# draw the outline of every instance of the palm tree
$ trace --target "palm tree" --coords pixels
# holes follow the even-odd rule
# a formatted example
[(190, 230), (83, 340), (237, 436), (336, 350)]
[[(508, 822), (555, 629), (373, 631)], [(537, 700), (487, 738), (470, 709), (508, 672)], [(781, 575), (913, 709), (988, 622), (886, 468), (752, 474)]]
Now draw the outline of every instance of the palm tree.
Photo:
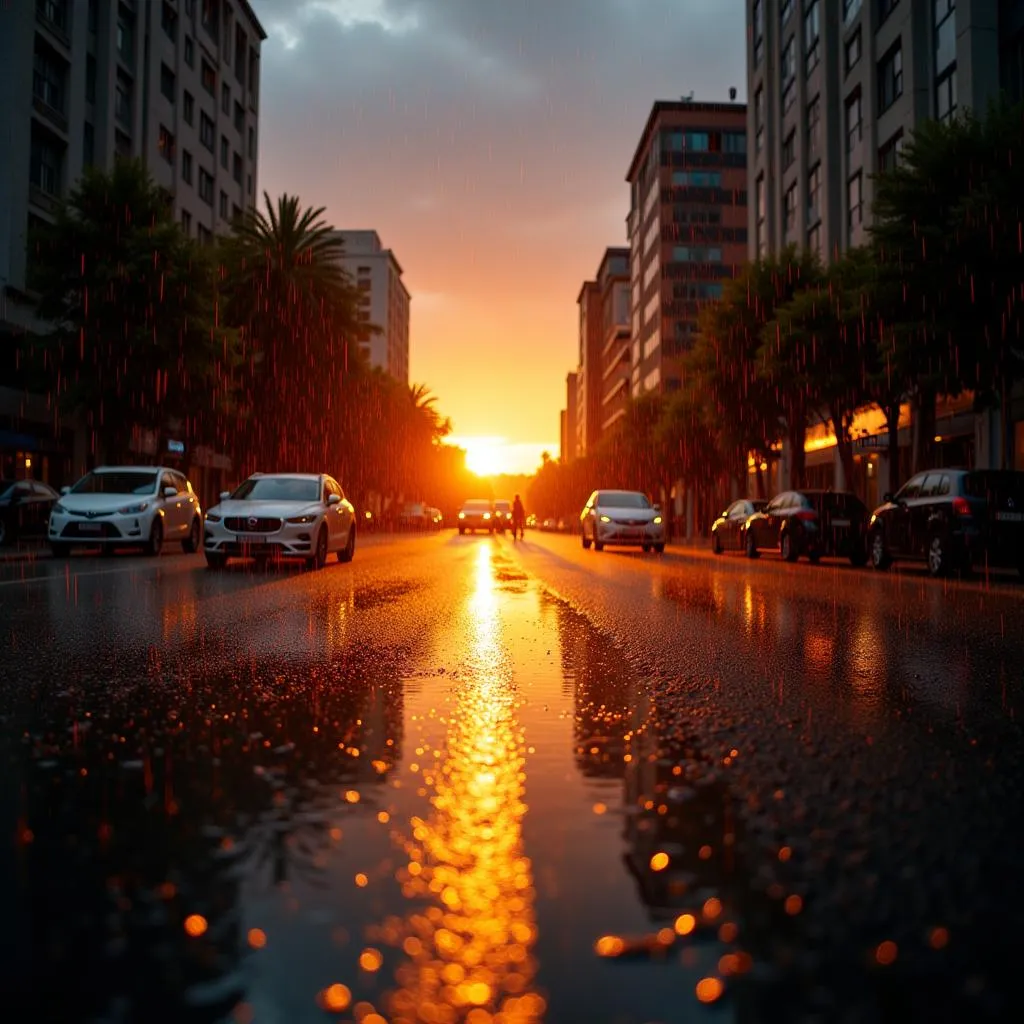
[(335, 450), (337, 430), (331, 430), (331, 414), (341, 406), (336, 391), (357, 361), (349, 346), (367, 326), (357, 319), (357, 293), (341, 261), (345, 251), (340, 236), (323, 220), (324, 208), (301, 208), (299, 197), (283, 194), (275, 202), (264, 192), (265, 209), (250, 208), (235, 222), (231, 235), (222, 240), (225, 310), (230, 322), (240, 325), (247, 350), (246, 382), (253, 430), (249, 431), (250, 458), (259, 458), (265, 468), (297, 468), (317, 456), (323, 464)]

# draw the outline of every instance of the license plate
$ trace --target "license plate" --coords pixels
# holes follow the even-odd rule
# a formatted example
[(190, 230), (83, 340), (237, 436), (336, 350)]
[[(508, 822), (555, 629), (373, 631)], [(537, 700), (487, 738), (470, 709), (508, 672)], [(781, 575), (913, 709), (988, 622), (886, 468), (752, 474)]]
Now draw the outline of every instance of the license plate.
[(832, 519), (832, 526), (837, 528), (850, 526), (850, 519)]
[(94, 533), (98, 534), (102, 532), (102, 525), (98, 523), (79, 523), (79, 531), (82, 533)]
[(1024, 522), (1024, 512), (997, 512), (995, 517), (997, 521), (1010, 522)]
[(237, 543), (247, 546), (261, 546), (266, 544), (267, 540), (266, 536), (260, 535), (250, 535), (237, 535)]

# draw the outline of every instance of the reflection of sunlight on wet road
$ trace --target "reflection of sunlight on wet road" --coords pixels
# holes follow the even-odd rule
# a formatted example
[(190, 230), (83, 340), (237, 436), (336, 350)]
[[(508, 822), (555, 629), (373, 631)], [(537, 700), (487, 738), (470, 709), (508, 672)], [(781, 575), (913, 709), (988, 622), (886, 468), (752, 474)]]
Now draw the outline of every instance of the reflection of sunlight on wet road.
[(523, 855), (521, 823), (526, 807), (523, 799), (525, 775), (523, 734), (516, 716), (516, 699), (502, 647), (491, 545), (479, 547), (474, 589), (468, 602), (468, 673), (456, 685), (444, 743), (433, 774), (424, 771), (424, 782), (433, 784), (432, 812), (426, 820), (412, 818), (412, 838), (404, 844), (409, 861), (399, 874), (405, 896), (418, 907), (403, 920), (391, 919), (382, 929), (385, 940), (400, 946), (408, 958), (396, 970), (397, 989), (390, 999), (391, 1024), (407, 1022), (503, 1024), (540, 1021), (546, 1008), (543, 998), (528, 990), (536, 969), (531, 949), (536, 937), (531, 862)]

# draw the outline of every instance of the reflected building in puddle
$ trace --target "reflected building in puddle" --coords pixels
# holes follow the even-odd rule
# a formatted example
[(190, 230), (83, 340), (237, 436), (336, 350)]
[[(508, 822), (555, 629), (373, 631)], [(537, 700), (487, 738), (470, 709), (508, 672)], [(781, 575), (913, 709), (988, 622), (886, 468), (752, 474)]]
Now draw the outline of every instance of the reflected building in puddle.
[(523, 850), (522, 821), (524, 815), (525, 749), (522, 728), (517, 719), (517, 696), (503, 660), (490, 545), (480, 548), (476, 585), (467, 607), (470, 672), (454, 685), (445, 741), (432, 771), (423, 775), (432, 787), (430, 815), (411, 820), (412, 834), (403, 844), (408, 860), (398, 873), (404, 894), (415, 907), (404, 918), (391, 918), (369, 936), (399, 947), (405, 955), (395, 973), (395, 989), (387, 995), (387, 1017), (391, 1024), (439, 1024), (477, 1020), (500, 1021), (504, 1024), (533, 1024), (544, 1020), (545, 1000), (532, 989), (536, 966), (532, 950), (536, 937), (532, 867)]

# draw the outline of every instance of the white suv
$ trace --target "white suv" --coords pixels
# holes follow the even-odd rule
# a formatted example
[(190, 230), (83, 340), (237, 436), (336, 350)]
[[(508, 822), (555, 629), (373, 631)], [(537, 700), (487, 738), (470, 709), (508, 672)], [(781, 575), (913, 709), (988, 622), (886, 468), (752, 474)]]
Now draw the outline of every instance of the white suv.
[(67, 556), (73, 546), (99, 547), (108, 551), (119, 547), (140, 546), (150, 555), (158, 555), (166, 541), (179, 541), (186, 552), (198, 551), (202, 536), (202, 513), (198, 499), (185, 475), (173, 468), (146, 466), (99, 467), (86, 474), (72, 487), (62, 487), (61, 496), (52, 509), (49, 521), (48, 538), (55, 557)]

